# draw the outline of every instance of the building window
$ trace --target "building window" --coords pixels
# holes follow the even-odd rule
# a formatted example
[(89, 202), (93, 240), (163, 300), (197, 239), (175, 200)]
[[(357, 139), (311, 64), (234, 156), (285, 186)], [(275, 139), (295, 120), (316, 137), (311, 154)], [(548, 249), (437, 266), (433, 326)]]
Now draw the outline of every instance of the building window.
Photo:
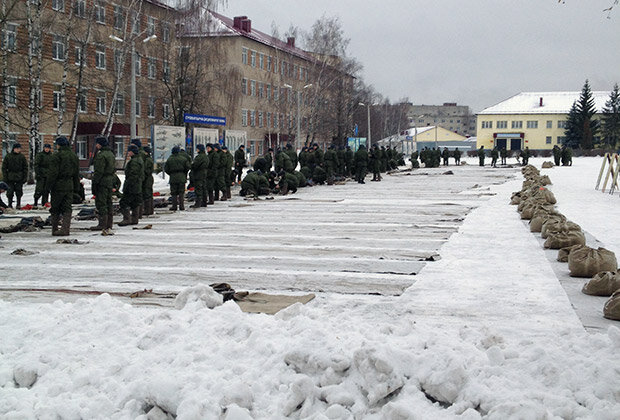
[(566, 127), (566, 121), (562, 120), (563, 121), (558, 121), (557, 124), (557, 128), (561, 129), (565, 129)]
[(64, 110), (64, 102), (62, 93), (60, 89), (62, 88), (56, 86), (53, 92), (53, 110), (57, 111)]
[(247, 80), (248, 79), (244, 78), (242, 80), (242, 93), (243, 95), (247, 95)]
[(75, 46), (74, 49), (75, 66), (76, 65), (80, 66), (84, 59), (83, 55), (83, 51), (81, 46)]
[(105, 46), (103, 45), (97, 45), (96, 47), (95, 60), (95, 66), (97, 69), (101, 69), (105, 70), (106, 68), (106, 59)]
[(122, 159), (124, 155), (124, 151), (125, 149), (124, 145), (124, 141), (123, 139), (119, 137), (115, 137), (114, 141), (115, 147), (115, 155), (116, 159)]
[(155, 79), (156, 75), (156, 59), (152, 57), (149, 57), (148, 60), (147, 68), (148, 78), (151, 79)]
[(507, 127), (507, 121), (497, 121), (497, 129), (506, 129)]
[(262, 128), (263, 126), (263, 111), (259, 111), (258, 114), (258, 127)]
[(83, 18), (85, 17), (85, 0), (76, 0), (74, 4), (74, 15), (78, 17)]
[(255, 127), (256, 123), (256, 111), (254, 110), (250, 110), (250, 126)]
[(12, 150), (13, 145), (17, 142), (17, 135), (14, 133), (9, 133), (4, 136), (3, 135), (2, 144), (2, 157), (4, 158), (7, 154), (11, 152)]
[(538, 121), (527, 121), (527, 128), (530, 129), (537, 129), (538, 127)]
[(16, 47), (16, 43), (17, 25), (10, 23), (6, 23), (4, 32), (3, 30), (2, 43), (2, 48), (8, 51), (15, 51)]
[(125, 113), (125, 103), (124, 96), (120, 94), (116, 98), (114, 106), (114, 111), (116, 115), (124, 115)]
[(273, 116), (274, 121), (273, 124), (273, 128), (277, 129), (278, 128), (279, 118), (277, 113), (273, 114)]
[(492, 121), (482, 121), (481, 126), (482, 129), (491, 129), (492, 127)]
[(105, 92), (98, 92), (96, 99), (96, 112), (99, 114), (105, 114), (106, 112), (106, 101)]
[(266, 90), (266, 96), (268, 100), (271, 100), (271, 86), (272, 85), (268, 84), (266, 86), (265, 92)]
[(150, 118), (154, 118), (155, 114), (155, 105), (156, 107), (155, 97), (150, 96), (149, 99), (148, 105), (147, 116)]
[(250, 82), (250, 96), (256, 96), (256, 81), (252, 80)]
[(58, 35), (53, 35), (52, 46), (52, 57), (54, 60), (58, 60), (62, 61), (65, 60), (65, 37)]
[(271, 113), (269, 112), (267, 112), (266, 117), (266, 124), (267, 128), (271, 128)]
[(512, 121), (512, 129), (521, 129), (522, 127), (522, 121)]
[(256, 67), (256, 51), (251, 51), (250, 56), (250, 63), (252, 67)]
[(553, 127), (553, 122), (551, 121), (546, 121), (546, 128), (548, 129), (552, 129)]
[(122, 67), (124, 63), (124, 55), (122, 50), (116, 49), (115, 50), (114, 59), (115, 65), (115, 69), (118, 73)]
[(170, 66), (169, 62), (165, 61), (163, 63), (163, 78), (162, 76), (163, 81), (168, 82), (170, 79)]
[(248, 64), (248, 49), (244, 47), (243, 49), (242, 47), (242, 64)]
[(135, 34), (139, 34), (140, 30), (140, 15), (135, 11), (134, 10), (131, 14), (132, 24), (132, 33)]
[(170, 105), (166, 103), (164, 105), (163, 103), (162, 113), (162, 117), (165, 119), (169, 119), (170, 117)]
[(242, 109), (241, 113), (241, 124), (244, 128), (245, 127), (248, 125), (247, 111), (246, 109)]
[(52, 0), (52, 9), (56, 11), (64, 11), (64, 9), (65, 5), (64, 0)]
[(114, 28), (120, 30), (124, 29), (125, 24), (124, 17), (124, 11), (122, 7), (123, 6), (115, 5), (114, 8)]
[(279, 88), (276, 86), (274, 86), (273, 89), (273, 99), (276, 101), (280, 100), (279, 99)]
[(269, 71), (269, 73), (272, 69), (272, 58), (273, 57), (269, 56), (267, 58), (267, 71)]
[(87, 100), (86, 95), (82, 94), (78, 97), (77, 109), (78, 108), (78, 113), (86, 113), (87, 111)]
[(136, 76), (141, 76), (141, 58), (140, 54), (136, 52), (135, 55), (135, 72)]
[(15, 107), (17, 102), (17, 91), (16, 80), (14, 79), (7, 79), (7, 85), (5, 88), (5, 96), (4, 100), (7, 105), (11, 107)]
[(95, 11), (94, 9), (95, 20), (96, 22), (101, 24), (105, 24), (105, 7), (104, 3), (100, 1), (96, 1), (94, 5)]
[(278, 74), (278, 61), (276, 58), (273, 62), (273, 69), (274, 73)]
[(87, 137), (85, 136), (79, 136), (76, 140), (76, 154), (78, 158), (79, 159), (83, 160), (87, 158)]
[(259, 67), (260, 69), (264, 69), (264, 54), (260, 53), (259, 56)]
[(169, 25), (166, 23), (162, 23), (162, 29), (161, 27), (162, 35), (162, 42), (167, 43), (169, 42), (170, 36), (170, 32)]
[(547, 136), (546, 139), (546, 144), (551, 144), (552, 142), (552, 138), (551, 136)]
[(259, 98), (263, 98), (264, 96), (264, 84), (261, 82), (259, 82), (258, 85), (258, 94)]
[(148, 16), (147, 19), (147, 36), (151, 36), (155, 34), (155, 18), (151, 16)]

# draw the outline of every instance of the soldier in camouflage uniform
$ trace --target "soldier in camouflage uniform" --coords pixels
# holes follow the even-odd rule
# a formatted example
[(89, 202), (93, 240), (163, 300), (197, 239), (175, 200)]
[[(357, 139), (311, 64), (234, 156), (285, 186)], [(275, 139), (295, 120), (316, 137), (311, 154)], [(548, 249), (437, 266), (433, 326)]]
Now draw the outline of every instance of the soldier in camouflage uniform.
[(485, 154), (484, 146), (480, 146), (477, 153), (479, 158), (479, 166), (484, 166)]
[(153, 188), (154, 178), (153, 180), (154, 162), (151, 156), (152, 151), (150, 146), (144, 146), (143, 150), (144, 154), (143, 156), (144, 172), (144, 180), (142, 185), (143, 205), (143, 215), (154, 215), (153, 196)]
[(35, 171), (36, 183), (34, 197), (34, 207), (37, 207), (39, 198), (41, 198), (41, 204), (43, 205), (48, 202), (49, 194), (49, 190), (46, 189), (47, 180), (47, 176), (52, 155), (50, 144), (45, 144), (42, 152), (37, 153), (35, 160)]
[(491, 165), (493, 167), (497, 167), (497, 162), (499, 155), (499, 153), (497, 147), (494, 147), (491, 151), (491, 156), (492, 160)]
[(291, 161), (293, 166), (292, 171), (293, 171), (297, 168), (298, 162), (298, 156), (296, 151), (290, 143), (287, 143), (286, 147), (285, 152), (289, 157)]
[(368, 154), (364, 145), (360, 145), (360, 146), (355, 155), (354, 159), (356, 171), (356, 181), (361, 184), (365, 184), (364, 179), (366, 175), (366, 170), (368, 163)]
[(207, 178), (206, 185), (208, 197), (208, 204), (210, 205), (214, 204), (215, 198), (215, 192), (217, 188), (217, 169), (219, 165), (219, 157), (213, 144), (206, 144), (206, 152), (208, 156), (209, 160), (209, 164), (207, 170)]
[(236, 175), (236, 179), (237, 183), (240, 183), (243, 171), (243, 169), (247, 164), (245, 149), (245, 147), (242, 143), (235, 152), (234, 157), (234, 162)]
[(383, 154), (381, 150), (379, 149), (377, 145), (373, 145), (370, 152), (368, 161), (372, 172), (373, 173), (373, 177), (371, 181), (381, 181), (381, 169), (382, 161), (381, 157)]
[[(53, 236), (68, 236), (70, 232), (70, 228), (72, 212), (73, 193), (79, 190), (79, 161), (76, 155), (71, 149), (69, 142), (65, 137), (57, 137), (56, 142), (59, 149), (52, 156), (49, 168), (47, 180), (47, 186), (51, 193), (51, 199), (50, 216)], [(58, 226), (61, 217), (62, 215), (62, 225), (59, 230)]]
[(195, 203), (190, 207), (192, 208), (207, 207), (208, 194), (207, 191), (207, 173), (209, 165), (209, 158), (205, 152), (205, 146), (199, 143), (196, 147), (197, 152), (198, 152), (191, 165), (192, 176), (195, 195)]
[(221, 147), (219, 144), (215, 144), (216, 153), (218, 165), (217, 168), (216, 189), (215, 200), (224, 201), (228, 200), (227, 199), (225, 173), (227, 169), (227, 160)]
[(234, 158), (232, 154), (228, 150), (227, 146), (223, 146), (222, 148), (224, 163), (225, 161), (224, 177), (224, 181), (225, 185), (223, 193), (227, 199), (232, 199), (231, 192), (231, 186), (233, 182), (233, 170)]
[(15, 143), (12, 148), (12, 151), (5, 156), (3, 160), (2, 167), (3, 180), (8, 186), (7, 195), (9, 208), (12, 208), (13, 200), (13, 196), (16, 195), (16, 207), (21, 209), (21, 198), (23, 194), (23, 184), (27, 181), (28, 171), (28, 165), (25, 157), (21, 152), (21, 146), (19, 143)]
[(164, 171), (170, 176), (170, 191), (172, 199), (172, 205), (170, 210), (175, 211), (177, 210), (177, 205), (180, 210), (185, 210), (184, 203), (185, 186), (187, 181), (187, 174), (190, 169), (190, 162), (185, 156), (180, 153), (180, 148), (176, 145), (172, 150), (172, 154), (167, 160), (164, 167)]
[(335, 147), (332, 143), (328, 148), (324, 155), (324, 165), (326, 173), (328, 186), (329, 185), (333, 184), (338, 166), (339, 165), (338, 160), (337, 154), (335, 150)]
[(94, 231), (112, 228), (113, 222), (113, 208), (112, 199), (114, 184), (117, 178), (115, 175), (115, 158), (108, 144), (107, 138), (103, 137), (97, 137), (95, 147), (97, 151), (93, 160), (94, 170), (92, 182), (92, 194), (95, 195), (95, 204), (98, 216), (98, 225), (89, 228)]
[(348, 176), (352, 176), (354, 173), (354, 154), (350, 146), (347, 146), (345, 152), (344, 151), (345, 169), (345, 176), (350, 177)]
[(139, 155), (140, 150), (135, 144), (131, 144), (128, 148), (128, 153), (129, 160), (125, 167), (125, 179), (123, 185), (123, 195), (120, 201), (120, 209), (124, 219), (118, 223), (119, 226), (136, 225), (139, 221), (139, 209), (143, 202), (142, 187), (144, 176), (144, 166), (142, 158)]

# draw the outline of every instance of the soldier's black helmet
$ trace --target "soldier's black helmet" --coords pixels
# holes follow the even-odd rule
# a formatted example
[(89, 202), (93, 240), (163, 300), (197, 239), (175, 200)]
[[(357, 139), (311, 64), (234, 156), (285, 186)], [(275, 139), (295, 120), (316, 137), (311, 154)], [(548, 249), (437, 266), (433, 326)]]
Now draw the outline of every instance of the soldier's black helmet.
[(176, 154), (180, 152), (180, 147), (178, 146), (174, 146), (171, 151), (174, 154)]
[(196, 147), (197, 150), (201, 152), (204, 152), (205, 150), (205, 145), (201, 144), (198, 144)]
[(95, 138), (95, 142), (103, 147), (108, 146), (109, 143), (107, 138), (102, 136), (100, 136)]
[(63, 136), (59, 136), (55, 141), (58, 146), (68, 146), (69, 144), (69, 142), (67, 138)]

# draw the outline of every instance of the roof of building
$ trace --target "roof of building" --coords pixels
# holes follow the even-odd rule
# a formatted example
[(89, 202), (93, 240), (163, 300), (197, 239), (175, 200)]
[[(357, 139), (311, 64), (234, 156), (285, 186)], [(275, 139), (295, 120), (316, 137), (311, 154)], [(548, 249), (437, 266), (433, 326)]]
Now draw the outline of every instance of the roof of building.
[[(581, 91), (571, 91), (569, 92), (522, 92), (479, 112), (478, 115), (513, 114), (567, 114), (575, 101), (579, 99)], [(609, 97), (609, 92), (601, 91), (593, 91), (592, 94), (597, 111), (601, 111)]]
[[(247, 31), (235, 25), (235, 20), (213, 11), (208, 11), (208, 16), (201, 28), (192, 27), (185, 30), (184, 36), (232, 36), (230, 37), (239, 36), (244, 37), (303, 59), (309, 61), (315, 61), (315, 57), (302, 49), (298, 48), (294, 46), (294, 40), (292, 45), (277, 38), (255, 29), (251, 27), (251, 20)], [(246, 17), (240, 17), (244, 20), (249, 21)]]

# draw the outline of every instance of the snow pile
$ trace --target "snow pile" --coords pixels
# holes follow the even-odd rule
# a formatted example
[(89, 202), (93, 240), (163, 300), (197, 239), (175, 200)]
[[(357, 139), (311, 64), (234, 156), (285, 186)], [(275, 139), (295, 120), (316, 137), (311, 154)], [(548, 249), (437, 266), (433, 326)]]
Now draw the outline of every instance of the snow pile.
[(174, 306), (177, 309), (182, 309), (187, 305), (191, 303), (196, 303), (200, 306), (204, 306), (210, 309), (212, 309), (223, 304), (223, 297), (212, 288), (206, 285), (198, 285), (184, 289), (175, 297)]

